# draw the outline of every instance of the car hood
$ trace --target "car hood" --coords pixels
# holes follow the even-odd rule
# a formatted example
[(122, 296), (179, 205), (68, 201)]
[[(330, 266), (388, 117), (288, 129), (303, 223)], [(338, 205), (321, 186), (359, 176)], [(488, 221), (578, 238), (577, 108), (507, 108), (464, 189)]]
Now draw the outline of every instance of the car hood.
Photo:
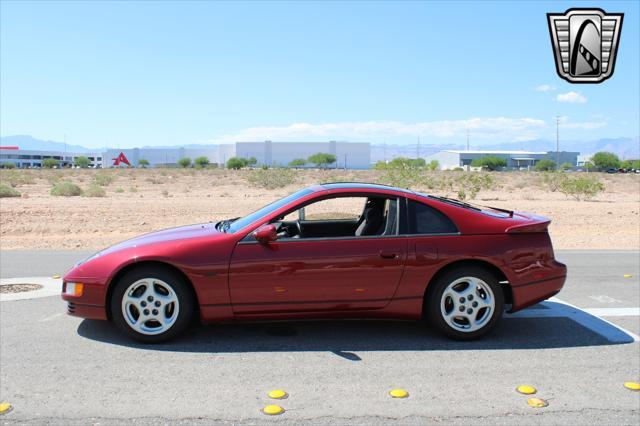
[(214, 238), (225, 235), (215, 229), (215, 223), (204, 223), (177, 227), (149, 233), (118, 243), (95, 254), (85, 261), (92, 258), (127, 249), (135, 248), (152, 244), (158, 244), (175, 242), (187, 239), (199, 238), (203, 237)]

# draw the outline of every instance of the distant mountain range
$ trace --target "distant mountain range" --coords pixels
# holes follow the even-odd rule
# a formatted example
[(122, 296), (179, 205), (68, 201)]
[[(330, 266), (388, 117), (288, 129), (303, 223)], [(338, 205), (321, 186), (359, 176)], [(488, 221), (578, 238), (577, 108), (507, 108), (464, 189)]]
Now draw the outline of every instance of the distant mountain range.
[[(618, 138), (607, 138), (588, 141), (566, 140), (560, 141), (560, 150), (579, 152), (583, 154), (590, 154), (600, 151), (610, 151), (625, 159), (640, 158), (640, 137), (622, 137)], [(442, 150), (451, 149), (456, 150), (465, 149), (465, 145), (459, 144), (441, 143), (443, 144), (421, 144), (418, 148), (416, 144), (403, 145), (389, 144), (385, 145), (377, 144), (371, 144), (371, 160), (374, 162), (386, 159), (388, 160), (400, 156), (415, 158), (418, 152), (423, 157)], [(82, 152), (101, 151), (105, 148), (90, 149), (83, 146), (66, 144), (62, 142), (36, 139), (28, 135), (16, 135), (0, 137), (0, 146), (17, 146), (22, 149)], [(480, 145), (472, 144), (470, 148), (477, 150), (515, 150), (538, 151), (555, 151), (555, 141), (539, 139), (529, 141), (495, 144), (484, 144)], [(145, 149), (178, 148), (210, 148), (218, 145), (190, 144), (183, 145), (159, 146), (145, 146), (139, 147)]]

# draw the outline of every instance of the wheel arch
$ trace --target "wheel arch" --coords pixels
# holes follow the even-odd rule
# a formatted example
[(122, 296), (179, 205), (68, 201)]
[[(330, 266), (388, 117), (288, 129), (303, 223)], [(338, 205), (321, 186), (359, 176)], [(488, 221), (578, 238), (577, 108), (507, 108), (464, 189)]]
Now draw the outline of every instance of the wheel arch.
[(199, 300), (193, 284), (187, 275), (179, 268), (169, 263), (156, 260), (144, 260), (142, 261), (129, 263), (120, 268), (113, 276), (109, 282), (107, 289), (105, 304), (105, 309), (107, 318), (110, 322), (113, 319), (111, 311), (111, 300), (114, 289), (119, 281), (129, 272), (138, 268), (149, 266), (169, 270), (181, 276), (188, 285), (192, 293), (193, 299), (195, 302), (194, 310), (199, 310)]
[(424, 303), (429, 297), (435, 286), (431, 285), (434, 283), (441, 277), (452, 270), (462, 267), (469, 266), (473, 266), (482, 268), (492, 273), (498, 280), (501, 284), (501, 288), (504, 295), (505, 304), (512, 304), (513, 298), (510, 284), (504, 284), (503, 282), (508, 281), (508, 279), (503, 271), (499, 267), (492, 263), (485, 260), (477, 259), (464, 259), (454, 261), (443, 266), (431, 277), (425, 289), (423, 299), (423, 310), (422, 314), (424, 315)]

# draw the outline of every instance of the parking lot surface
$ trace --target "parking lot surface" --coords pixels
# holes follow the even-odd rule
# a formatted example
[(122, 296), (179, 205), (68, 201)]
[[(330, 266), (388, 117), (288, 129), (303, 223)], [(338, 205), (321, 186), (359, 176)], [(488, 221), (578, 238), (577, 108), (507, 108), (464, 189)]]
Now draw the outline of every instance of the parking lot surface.
[[(124, 338), (110, 323), (67, 317), (65, 304), (57, 296), (0, 302), (0, 400), (12, 403), (13, 411), (0, 416), (0, 423), (55, 424), (191, 424), (230, 423), (327, 424), (380, 424), (394, 422), (401, 424), (593, 424), (638, 424), (640, 420), (640, 393), (623, 388), (624, 381), (640, 381), (640, 315), (640, 252), (558, 251), (557, 258), (569, 265), (569, 277), (565, 289), (553, 300), (504, 318), (494, 333), (477, 342), (453, 342), (431, 332), (421, 323), (393, 321), (310, 321), (194, 326), (186, 337), (163, 345), (143, 346)], [(70, 264), (89, 253), (2, 252), (2, 278), (62, 274)], [(527, 398), (514, 390), (523, 383), (537, 387), (537, 397), (547, 400), (548, 408), (528, 407)], [(287, 410), (280, 416), (266, 416), (259, 410), (274, 402)], [(288, 391), (289, 398), (276, 402), (265, 395), (274, 388)], [(393, 400), (387, 392), (395, 388), (407, 389), (409, 398)], [(37, 261), (37, 274), (28, 265)]]

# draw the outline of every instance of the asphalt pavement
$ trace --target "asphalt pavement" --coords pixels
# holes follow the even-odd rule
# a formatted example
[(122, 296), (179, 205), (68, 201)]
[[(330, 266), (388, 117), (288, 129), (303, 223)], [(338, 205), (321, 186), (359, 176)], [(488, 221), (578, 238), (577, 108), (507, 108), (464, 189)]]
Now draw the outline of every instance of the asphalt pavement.
[[(292, 424), (436, 424), (638, 424), (640, 420), (640, 393), (623, 388), (624, 381), (640, 382), (640, 343), (634, 340), (640, 332), (640, 253), (624, 251), (558, 251), (557, 258), (569, 265), (569, 280), (557, 299), (504, 318), (494, 333), (477, 342), (454, 342), (438, 336), (419, 323), (395, 321), (311, 321), (194, 326), (184, 338), (153, 347), (136, 344), (119, 334), (110, 323), (67, 317), (65, 304), (57, 297), (0, 302), (0, 400), (12, 403), (14, 410), (0, 417), (1, 424), (159, 424), (263, 423)], [(34, 251), (0, 252), (2, 278), (61, 274), (76, 261), (92, 253)], [(528, 407), (527, 398), (514, 390), (523, 383), (537, 387), (536, 397), (549, 401), (546, 408)], [(287, 410), (280, 416), (265, 416), (259, 409), (276, 402)], [(274, 389), (284, 389), (290, 396), (282, 401), (270, 400), (265, 393)], [(388, 390), (401, 387), (410, 393), (407, 399), (390, 399)]]

